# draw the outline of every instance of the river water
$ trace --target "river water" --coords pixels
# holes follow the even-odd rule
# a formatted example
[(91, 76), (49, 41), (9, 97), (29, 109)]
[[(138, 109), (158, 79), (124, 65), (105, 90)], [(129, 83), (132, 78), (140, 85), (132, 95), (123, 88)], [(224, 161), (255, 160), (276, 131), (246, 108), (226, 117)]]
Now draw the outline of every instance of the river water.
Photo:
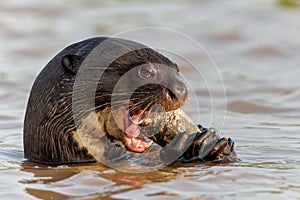
[[(295, 5), (287, 6), (288, 1), (270, 0), (249, 0), (237, 1), (231, 0), (191, 1), (111, 1), (79, 0), (73, 1), (1, 0), (0, 5), (0, 165), (0, 199), (206, 199), (300, 199), (300, 79), (300, 12), (299, 1), (293, 1)], [(227, 164), (190, 163), (186, 164), (177, 163), (152, 172), (135, 174), (117, 171), (99, 163), (51, 167), (23, 161), (22, 131), (25, 108), (32, 83), (41, 69), (60, 49), (73, 42), (97, 35), (114, 35), (124, 31), (141, 27), (162, 27), (164, 34), (177, 32), (186, 34), (202, 45), (214, 61), (216, 72), (206, 72), (204, 66), (211, 66), (198, 48), (169, 36), (151, 35), (152, 41), (159, 43), (162, 47), (170, 45), (179, 47), (181, 55), (199, 67), (205, 77), (212, 77), (204, 88), (201, 80), (191, 72), (189, 67), (182, 65), (182, 72), (186, 79), (194, 83), (194, 89), (200, 109), (200, 114), (190, 108), (186, 108), (192, 119), (204, 125), (218, 128), (223, 136), (229, 136), (234, 139), (236, 152), (242, 162)], [(151, 29), (143, 29), (144, 34)], [(226, 90), (226, 97), (224, 91), (222, 81)]]

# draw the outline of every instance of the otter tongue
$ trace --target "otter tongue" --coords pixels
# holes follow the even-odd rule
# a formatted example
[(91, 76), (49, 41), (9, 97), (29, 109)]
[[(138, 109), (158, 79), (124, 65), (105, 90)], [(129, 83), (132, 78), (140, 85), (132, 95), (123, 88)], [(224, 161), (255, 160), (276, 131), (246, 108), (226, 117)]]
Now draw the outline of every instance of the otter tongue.
[(133, 138), (134, 138), (138, 137), (141, 133), (141, 129), (139, 125), (142, 124), (149, 124), (153, 122), (153, 120), (155, 121), (162, 117), (164, 117), (163, 116), (165, 112), (164, 108), (160, 105), (158, 104), (154, 104), (156, 105), (152, 105), (148, 112), (141, 109), (135, 109), (135, 111), (134, 115), (130, 116), (129, 112), (127, 110), (126, 114), (128, 115), (128, 118), (125, 117), (125, 133), (128, 137)]
[(140, 134), (140, 127), (136, 124), (132, 123), (131, 122), (127, 128), (126, 128), (125, 132), (127, 136), (132, 137), (138, 137)]
[(134, 137), (138, 137), (140, 134), (141, 133), (140, 128), (138, 124), (138, 121), (142, 119), (141, 118), (139, 115), (135, 115), (131, 117), (130, 116), (128, 112), (126, 112), (126, 115), (129, 117), (125, 117), (125, 134), (130, 138)]

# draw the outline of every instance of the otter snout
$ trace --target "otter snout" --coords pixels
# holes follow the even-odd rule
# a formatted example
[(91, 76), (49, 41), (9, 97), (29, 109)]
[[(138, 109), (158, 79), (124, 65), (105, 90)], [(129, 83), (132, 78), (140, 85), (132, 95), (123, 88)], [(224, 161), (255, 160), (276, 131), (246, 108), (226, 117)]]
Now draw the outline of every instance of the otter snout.
[(169, 99), (179, 107), (183, 106), (186, 102), (188, 97), (188, 90), (184, 82), (182, 81), (180, 76), (177, 76), (173, 78), (172, 79), (168, 85), (166, 95), (166, 99)]
[(174, 84), (174, 90), (173, 88), (176, 97), (180, 104), (182, 103), (183, 105), (187, 99), (188, 94), (187, 89), (184, 83), (183, 82), (179, 82), (178, 80), (178, 82)]

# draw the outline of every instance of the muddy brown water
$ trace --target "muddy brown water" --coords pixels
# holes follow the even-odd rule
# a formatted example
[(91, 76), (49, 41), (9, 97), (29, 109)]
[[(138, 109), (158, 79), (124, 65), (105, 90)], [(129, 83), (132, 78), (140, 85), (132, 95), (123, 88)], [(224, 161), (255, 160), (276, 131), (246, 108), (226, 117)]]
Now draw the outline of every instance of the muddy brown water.
[[(0, 166), (0, 199), (281, 199), (300, 199), (300, 73), (300, 16), (299, 1), (295, 0), (293, 5), (286, 6), (286, 1), (269, 0), (263, 1), (254, 0), (236, 1), (123, 1), (67, 1), (69, 0), (47, 2), (28, 0), (2, 0), (0, 4)], [(187, 111), (192, 119), (204, 125), (217, 127), (223, 136), (229, 136), (234, 139), (236, 151), (242, 162), (229, 164), (190, 163), (186, 164), (177, 163), (152, 172), (135, 174), (120, 172), (98, 163), (52, 167), (25, 162), (23, 158), (22, 132), (24, 113), (29, 92), (34, 79), (41, 69), (51, 57), (66, 45), (79, 40), (96, 35), (113, 35), (128, 29), (147, 26), (157, 26), (174, 29), (189, 35), (204, 46), (216, 64), (223, 79), (227, 97), (225, 103), (222, 86), (213, 79), (209, 82), (210, 93), (200, 79), (191, 72), (185, 65), (181, 66), (184, 76), (196, 85), (195, 91), (200, 109), (199, 113), (188, 107)], [(157, 40), (163, 45), (172, 44), (186, 50), (182, 56), (198, 64), (201, 70), (206, 63), (200, 53), (188, 45), (167, 37), (161, 38), (157, 35)], [(214, 118), (211, 122), (211, 94), (213, 94)]]

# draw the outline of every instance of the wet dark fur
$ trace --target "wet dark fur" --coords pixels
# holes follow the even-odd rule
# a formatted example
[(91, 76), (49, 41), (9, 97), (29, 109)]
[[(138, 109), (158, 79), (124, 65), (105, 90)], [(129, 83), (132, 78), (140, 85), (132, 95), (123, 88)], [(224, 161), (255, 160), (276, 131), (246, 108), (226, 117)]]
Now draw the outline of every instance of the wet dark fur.
[[(76, 131), (72, 114), (72, 93), (77, 70), (80, 64), (89, 53), (100, 43), (107, 38), (99, 37), (82, 41), (69, 46), (64, 49), (53, 58), (43, 69), (34, 82), (28, 102), (24, 124), (24, 148), (25, 158), (34, 161), (49, 164), (55, 164), (85, 162), (96, 161), (88, 152), (86, 148), (80, 146), (73, 135)], [(133, 67), (140, 64), (149, 62), (165, 64), (173, 68), (178, 72), (178, 67), (165, 57), (151, 49), (146, 48), (125, 54), (111, 64), (104, 74), (98, 85), (96, 96), (95, 105), (98, 111), (109, 105), (112, 90), (119, 77)], [(165, 93), (170, 91), (163, 90), (159, 86), (147, 85), (152, 92), (153, 98), (157, 98), (158, 92)], [(165, 103), (165, 106), (170, 105), (169, 110), (173, 109), (181, 105), (176, 105), (172, 107), (171, 101), (174, 96), (170, 93), (168, 97), (162, 98), (161, 103)], [(62, 59), (68, 54), (73, 55), (72, 63), (68, 63), (68, 60), (62, 63)], [(83, 117), (89, 112), (89, 108), (81, 108), (85, 111)], [(136, 98), (143, 98), (143, 94), (137, 93)]]

